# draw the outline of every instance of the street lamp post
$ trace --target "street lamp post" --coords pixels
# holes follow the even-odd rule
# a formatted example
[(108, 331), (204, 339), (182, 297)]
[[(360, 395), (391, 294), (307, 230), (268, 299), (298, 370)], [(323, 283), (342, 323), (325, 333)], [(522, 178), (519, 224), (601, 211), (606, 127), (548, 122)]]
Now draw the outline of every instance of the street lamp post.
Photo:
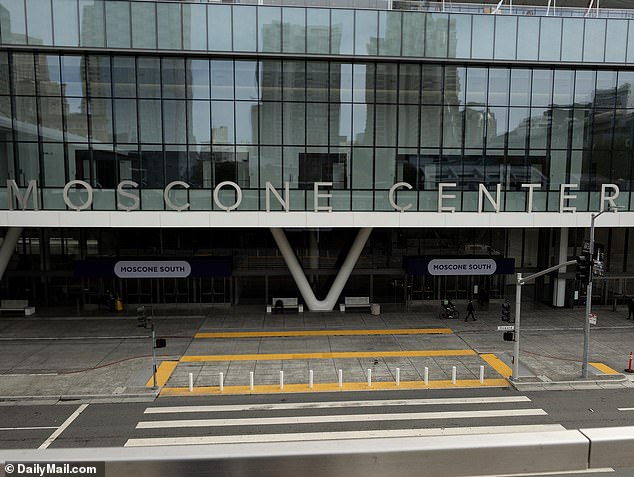
[(582, 378), (588, 378), (588, 365), (590, 350), (590, 323), (589, 319), (591, 311), (591, 307), (593, 280), (594, 230), (596, 218), (605, 212), (617, 212), (619, 207), (610, 207), (607, 209), (601, 210), (599, 213), (591, 215), (590, 239), (589, 248), (590, 261), (589, 264), (589, 273), (586, 294), (586, 302), (584, 322), (584, 346), (582, 368)]

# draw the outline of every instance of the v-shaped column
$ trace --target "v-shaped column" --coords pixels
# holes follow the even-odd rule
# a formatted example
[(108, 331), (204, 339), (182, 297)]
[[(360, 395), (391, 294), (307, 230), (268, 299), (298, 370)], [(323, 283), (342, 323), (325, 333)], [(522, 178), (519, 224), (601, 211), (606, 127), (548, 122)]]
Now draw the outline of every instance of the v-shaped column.
[(340, 269), (325, 299), (321, 301), (317, 299), (296, 256), (289, 243), (283, 229), (277, 228), (270, 228), (271, 232), (276, 243), (288, 267), (309, 310), (314, 311), (332, 311), (335, 306), (338, 299), (370, 235), (372, 228), (361, 228), (358, 233), (345, 260)]

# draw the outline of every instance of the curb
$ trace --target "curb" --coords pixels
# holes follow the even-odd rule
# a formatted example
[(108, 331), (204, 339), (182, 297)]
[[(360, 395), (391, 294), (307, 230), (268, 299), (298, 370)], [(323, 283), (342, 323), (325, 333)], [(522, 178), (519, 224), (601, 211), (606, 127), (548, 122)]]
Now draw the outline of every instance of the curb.
[(150, 393), (133, 393), (111, 394), (79, 394), (75, 395), (71, 394), (67, 395), (34, 395), (12, 396), (0, 396), (0, 402), (29, 401), (55, 401), (66, 402), (82, 400), (101, 400), (147, 398), (153, 400), (157, 398), (160, 390), (157, 390)]
[(509, 378), (508, 381), (514, 389), (519, 391), (538, 390), (547, 390), (550, 388), (556, 388), (569, 387), (573, 388), (577, 387), (586, 389), (589, 386), (595, 386), (600, 389), (602, 384), (623, 383), (629, 381), (625, 375), (621, 373), (613, 375), (603, 375), (602, 379), (595, 379), (560, 381), (524, 380), (520, 377), (520, 381), (515, 381)]

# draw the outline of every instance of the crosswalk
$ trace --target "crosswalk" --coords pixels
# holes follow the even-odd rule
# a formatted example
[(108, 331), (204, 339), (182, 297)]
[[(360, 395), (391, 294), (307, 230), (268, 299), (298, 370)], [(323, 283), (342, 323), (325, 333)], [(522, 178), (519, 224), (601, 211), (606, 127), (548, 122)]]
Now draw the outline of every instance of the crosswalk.
[(391, 437), (407, 437), (556, 431), (565, 429), (560, 425), (551, 423), (546, 411), (532, 406), (528, 396), (509, 396), (376, 400), (355, 400), (208, 405), (158, 406), (145, 409), (143, 419), (137, 423), (134, 436), (126, 441), (126, 447), (149, 446), (306, 441)]

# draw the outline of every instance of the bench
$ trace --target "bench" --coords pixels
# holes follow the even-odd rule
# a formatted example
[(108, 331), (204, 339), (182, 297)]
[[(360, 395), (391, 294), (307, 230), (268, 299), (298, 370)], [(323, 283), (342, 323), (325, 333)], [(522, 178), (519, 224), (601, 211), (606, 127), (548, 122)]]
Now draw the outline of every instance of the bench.
[(371, 304), (368, 296), (364, 297), (344, 297), (344, 303), (339, 305), (341, 312), (345, 312), (346, 308), (371, 308)]
[(266, 313), (272, 313), (275, 306), (280, 301), (283, 306), (283, 310), (293, 308), (297, 309), (299, 314), (303, 312), (303, 304), (299, 304), (297, 298), (287, 297), (282, 298), (280, 297), (273, 297), (272, 300), (272, 305), (266, 305)]
[(28, 300), (22, 300), (9, 299), (5, 300), (0, 300), (0, 312), (7, 311), (20, 312), (24, 312), (25, 316), (31, 315), (35, 313), (35, 307), (28, 307)]

